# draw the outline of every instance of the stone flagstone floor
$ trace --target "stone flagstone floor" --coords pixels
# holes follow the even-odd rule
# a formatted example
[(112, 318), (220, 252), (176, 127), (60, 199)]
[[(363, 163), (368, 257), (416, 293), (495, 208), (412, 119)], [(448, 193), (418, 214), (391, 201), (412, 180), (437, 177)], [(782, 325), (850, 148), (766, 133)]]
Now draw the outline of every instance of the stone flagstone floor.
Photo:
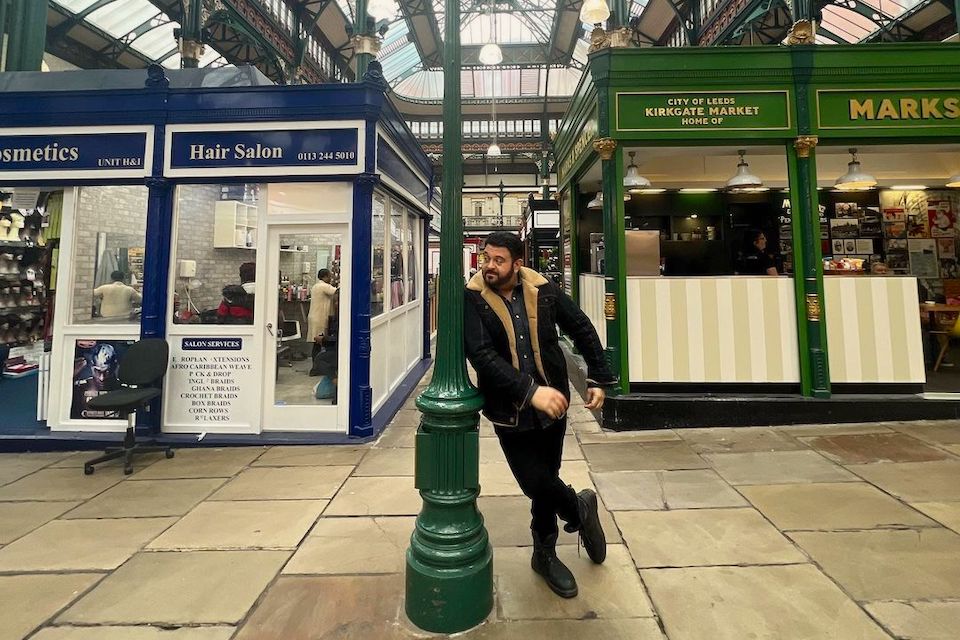
[[(557, 599), (531, 571), (527, 504), (509, 472), (489, 423), (481, 424), (481, 507), (495, 552), (495, 608), (485, 624), (461, 636), (473, 640), (531, 639), (676, 640), (867, 640), (895, 638), (956, 640), (960, 635), (960, 430), (958, 423), (908, 423), (605, 433), (582, 406), (572, 408), (561, 475), (578, 489), (594, 485), (600, 493), (610, 548), (606, 564), (594, 566), (565, 533), (559, 553), (579, 578), (579, 598)], [(413, 445), (418, 416), (410, 401), (375, 444), (366, 445), (178, 450), (176, 459), (148, 458), (126, 479), (118, 466), (104, 466), (87, 478), (80, 467), (89, 453), (0, 454), (0, 640), (289, 640), (329, 638), (372, 640), (424, 637), (402, 615), (404, 552), (421, 502), (413, 486)]]

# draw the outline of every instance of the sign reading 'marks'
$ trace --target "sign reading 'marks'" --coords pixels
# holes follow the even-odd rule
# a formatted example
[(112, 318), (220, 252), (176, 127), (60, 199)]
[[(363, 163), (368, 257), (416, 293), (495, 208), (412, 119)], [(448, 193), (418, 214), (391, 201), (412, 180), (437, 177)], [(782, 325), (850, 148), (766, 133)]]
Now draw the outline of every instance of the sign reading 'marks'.
[(926, 128), (937, 127), (960, 128), (960, 89), (931, 89), (923, 90), (817, 90), (817, 103), (818, 125), (820, 129), (851, 129)]

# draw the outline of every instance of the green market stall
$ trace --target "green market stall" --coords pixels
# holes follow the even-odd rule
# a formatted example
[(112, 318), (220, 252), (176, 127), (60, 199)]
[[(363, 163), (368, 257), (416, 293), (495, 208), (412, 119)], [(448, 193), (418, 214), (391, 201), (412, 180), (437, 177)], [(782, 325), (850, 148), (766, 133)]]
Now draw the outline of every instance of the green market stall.
[[(879, 419), (957, 417), (960, 399), (923, 395), (929, 382), (924, 360), (923, 301), (960, 302), (956, 243), (960, 197), (955, 176), (960, 172), (960, 47), (949, 44), (902, 44), (877, 46), (602, 49), (594, 53), (556, 139), (564, 283), (598, 327), (621, 385), (604, 416), (612, 428), (866, 420), (874, 412)], [(739, 274), (743, 249), (760, 229), (779, 277)]]

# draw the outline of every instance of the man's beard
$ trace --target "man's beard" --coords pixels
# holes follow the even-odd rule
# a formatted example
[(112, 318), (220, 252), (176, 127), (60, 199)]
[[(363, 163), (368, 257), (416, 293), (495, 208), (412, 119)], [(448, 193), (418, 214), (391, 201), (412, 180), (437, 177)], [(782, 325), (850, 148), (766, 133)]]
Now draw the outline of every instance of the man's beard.
[[(493, 271), (484, 271), (484, 278), (489, 287), (496, 289), (502, 288), (507, 284), (508, 284), (513, 276), (512, 271), (503, 277), (499, 276), (497, 272)], [(494, 276), (493, 281), (487, 276)]]

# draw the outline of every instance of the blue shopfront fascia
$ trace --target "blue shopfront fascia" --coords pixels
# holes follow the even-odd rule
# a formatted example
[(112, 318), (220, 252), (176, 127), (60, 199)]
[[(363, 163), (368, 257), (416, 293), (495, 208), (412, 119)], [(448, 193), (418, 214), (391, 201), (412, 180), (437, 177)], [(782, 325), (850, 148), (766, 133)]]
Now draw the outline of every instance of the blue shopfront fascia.
[[(0, 92), (0, 113), (4, 113), (4, 126), (0, 128), (0, 185), (73, 187), (145, 184), (149, 188), (140, 337), (165, 337), (175, 189), (178, 184), (245, 182), (353, 182), (353, 212), (350, 225), (353, 285), (351, 298), (350, 395), (346, 434), (269, 432), (261, 434), (208, 436), (201, 444), (296, 442), (341, 442), (374, 437), (393, 416), (382, 408), (372, 420), (369, 388), (371, 223), (373, 188), (379, 184), (403, 197), (426, 221), (433, 182), (433, 168), (392, 104), (374, 83), (192, 89), (170, 89), (156, 86), (139, 90)], [(0, 449), (93, 447), (120, 438), (116, 428), (92, 426), (94, 430), (65, 432), (37, 429), (34, 433), (0, 434)], [(196, 437), (159, 433), (161, 402), (138, 416), (138, 429), (180, 444), (196, 444)], [(424, 358), (398, 387), (389, 405), (398, 408), (429, 363), (429, 335), (424, 337)], [(378, 164), (378, 132), (387, 138), (409, 172), (391, 176), (393, 167)], [(427, 197), (422, 200), (407, 178), (412, 174), (427, 185)], [(179, 142), (185, 143), (186, 155), (176, 153)]]

